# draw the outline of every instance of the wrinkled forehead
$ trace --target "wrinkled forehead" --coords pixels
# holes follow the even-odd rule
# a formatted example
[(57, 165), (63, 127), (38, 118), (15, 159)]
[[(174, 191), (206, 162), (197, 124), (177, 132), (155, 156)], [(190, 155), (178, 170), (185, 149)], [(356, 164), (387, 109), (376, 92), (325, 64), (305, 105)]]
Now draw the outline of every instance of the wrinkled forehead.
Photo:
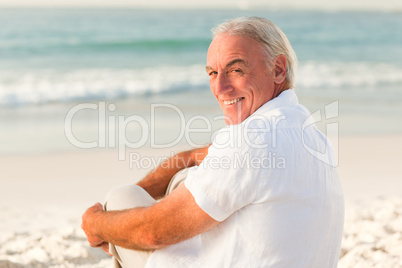
[(247, 36), (241, 35), (236, 35), (220, 34), (215, 37), (212, 41), (209, 47), (207, 55), (207, 65), (214, 64), (217, 60), (222, 61), (229, 61), (236, 57), (244, 59), (245, 62), (259, 59), (264, 60), (266, 56), (264, 47), (259, 43), (253, 39)]

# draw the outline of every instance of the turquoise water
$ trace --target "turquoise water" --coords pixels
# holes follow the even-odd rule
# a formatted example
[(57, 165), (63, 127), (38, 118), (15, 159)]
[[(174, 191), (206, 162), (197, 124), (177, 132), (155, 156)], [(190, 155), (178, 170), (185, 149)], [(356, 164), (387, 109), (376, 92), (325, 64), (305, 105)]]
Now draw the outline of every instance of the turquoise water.
[(372, 94), (368, 88), (384, 87), (381, 93), (401, 100), (402, 94), (399, 89), (402, 84), (402, 14), (382, 13), (343, 13), (244, 11), (166, 11), (144, 10), (0, 10), (0, 105), (4, 106), (91, 99), (116, 98), (162, 92), (208, 90), (208, 80), (204, 73), (205, 55), (211, 38), (209, 29), (217, 23), (227, 18), (242, 15), (254, 15), (269, 18), (283, 29), (291, 41), (300, 61), (297, 89), (323, 93), (326, 88), (332, 95), (350, 88), (356, 93)]
[[(397, 13), (320, 12), (298, 11), (183, 10), (63, 9), (24, 10), (20, 9), (0, 9), (0, 117), (2, 153), (30, 147), (20, 140), (28, 129), (32, 139), (48, 141), (53, 134), (60, 137), (52, 142), (39, 142), (38, 148), (57, 148), (64, 136), (54, 127), (62, 122), (69, 108), (79, 102), (105, 102), (124, 103), (128, 100), (138, 104), (126, 108), (124, 112), (140, 113), (139, 104), (150, 105), (151, 101), (168, 99), (173, 104), (184, 105), (191, 99), (191, 109), (206, 110), (212, 114), (219, 113), (213, 98), (208, 97), (209, 86), (204, 67), (207, 49), (211, 39), (210, 28), (225, 19), (237, 16), (260, 16), (272, 20), (287, 34), (299, 59), (299, 69), (297, 73), (296, 89), (301, 100), (312, 112), (334, 101), (339, 100), (340, 128), (341, 133), (402, 133), (401, 121), (402, 111), (402, 15)], [(97, 129), (84, 123), (81, 132), (97, 132), (84, 129)]]

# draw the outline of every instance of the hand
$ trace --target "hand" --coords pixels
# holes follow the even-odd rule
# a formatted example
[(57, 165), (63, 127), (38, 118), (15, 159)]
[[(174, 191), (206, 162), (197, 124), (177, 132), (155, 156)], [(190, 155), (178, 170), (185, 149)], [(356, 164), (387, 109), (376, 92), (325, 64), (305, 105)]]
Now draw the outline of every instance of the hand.
[(109, 251), (109, 243), (107, 242), (103, 242), (100, 246), (104, 252), (105, 251), (109, 256), (113, 256)]
[(103, 206), (99, 203), (97, 203), (91, 207), (83, 214), (82, 219), (82, 223), (81, 227), (84, 231), (87, 237), (89, 243), (91, 247), (102, 247), (102, 249), (110, 255), (109, 251), (109, 247), (108, 243), (101, 238), (96, 232), (96, 221), (94, 221), (94, 216), (95, 214), (103, 211)]

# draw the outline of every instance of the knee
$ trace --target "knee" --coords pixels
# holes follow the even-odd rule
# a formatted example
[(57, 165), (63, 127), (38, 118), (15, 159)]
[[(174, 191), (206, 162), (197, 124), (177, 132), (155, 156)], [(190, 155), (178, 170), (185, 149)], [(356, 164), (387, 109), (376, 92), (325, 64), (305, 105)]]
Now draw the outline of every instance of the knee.
[(112, 189), (107, 193), (105, 203), (105, 210), (120, 210), (132, 208), (137, 207), (146, 207), (154, 205), (156, 202), (144, 189), (138, 186), (133, 184), (125, 185), (116, 187)]

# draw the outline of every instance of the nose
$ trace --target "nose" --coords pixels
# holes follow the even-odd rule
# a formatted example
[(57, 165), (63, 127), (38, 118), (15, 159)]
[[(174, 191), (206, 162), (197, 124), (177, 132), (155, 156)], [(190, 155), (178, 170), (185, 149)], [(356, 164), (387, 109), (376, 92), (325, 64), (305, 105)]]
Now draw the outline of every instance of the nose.
[(211, 81), (211, 88), (216, 96), (230, 92), (233, 88), (230, 80), (228, 76), (224, 73), (218, 73), (214, 81)]

